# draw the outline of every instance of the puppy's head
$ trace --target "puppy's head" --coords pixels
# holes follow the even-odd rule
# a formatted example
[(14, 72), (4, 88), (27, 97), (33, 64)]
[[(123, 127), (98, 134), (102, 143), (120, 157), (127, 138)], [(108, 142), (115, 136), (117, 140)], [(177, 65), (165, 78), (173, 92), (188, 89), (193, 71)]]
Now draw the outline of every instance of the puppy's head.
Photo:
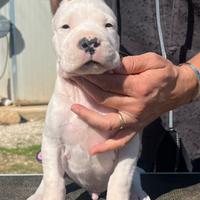
[(120, 57), (118, 52), (119, 48), (119, 37), (117, 33), (117, 27), (116, 18), (111, 9), (107, 6), (103, 0), (63, 0), (55, 15), (53, 19), (53, 29), (54, 33), (53, 42), (56, 50), (58, 62), (58, 69), (61, 75), (66, 77), (73, 76), (78, 76), (86, 74), (100, 74), (117, 67), (120, 65)]

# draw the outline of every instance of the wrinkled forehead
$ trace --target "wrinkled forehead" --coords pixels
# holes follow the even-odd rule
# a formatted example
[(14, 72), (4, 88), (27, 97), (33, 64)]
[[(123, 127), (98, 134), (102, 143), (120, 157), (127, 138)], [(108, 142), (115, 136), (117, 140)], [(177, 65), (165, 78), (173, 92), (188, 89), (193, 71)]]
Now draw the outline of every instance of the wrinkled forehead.
[(82, 23), (88, 20), (96, 22), (106, 23), (107, 22), (116, 23), (116, 18), (111, 9), (105, 4), (103, 0), (73, 0), (69, 1), (63, 1), (57, 11), (54, 17), (54, 23), (56, 27), (59, 27), (63, 25), (63, 23), (69, 23), (75, 25), (81, 22)]

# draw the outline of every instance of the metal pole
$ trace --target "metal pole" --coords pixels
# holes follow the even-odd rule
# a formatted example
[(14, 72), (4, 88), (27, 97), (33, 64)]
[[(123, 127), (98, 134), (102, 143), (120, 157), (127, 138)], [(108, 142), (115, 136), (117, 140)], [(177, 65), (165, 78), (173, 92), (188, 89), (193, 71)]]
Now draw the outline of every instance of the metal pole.
[(15, 21), (16, 23), (15, 14), (15, 4), (14, 0), (10, 0), (9, 3), (9, 16), (11, 23), (10, 35), (10, 39), (11, 63), (10, 75), (11, 83), (11, 99), (14, 103), (16, 102), (17, 92), (17, 60), (15, 51), (16, 47), (16, 32)]

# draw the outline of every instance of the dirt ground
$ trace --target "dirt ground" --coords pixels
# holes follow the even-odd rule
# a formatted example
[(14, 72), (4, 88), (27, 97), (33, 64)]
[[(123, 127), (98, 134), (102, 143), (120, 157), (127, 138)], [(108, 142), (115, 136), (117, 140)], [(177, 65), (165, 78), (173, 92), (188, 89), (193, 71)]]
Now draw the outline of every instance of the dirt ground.
[(37, 162), (35, 158), (36, 154), (40, 149), (41, 139), (44, 123), (44, 119), (39, 121), (35, 121), (12, 125), (1, 125), (0, 128), (0, 173), (8, 173), (12, 174), (21, 173), (25, 174), (40, 173), (42, 172), (42, 168), (41, 164)]
[(26, 156), (13, 154), (9, 153), (2, 153), (1, 151), (0, 156), (0, 174), (33, 174), (42, 173), (42, 165), (35, 160), (35, 156), (34, 156), (31, 158)]

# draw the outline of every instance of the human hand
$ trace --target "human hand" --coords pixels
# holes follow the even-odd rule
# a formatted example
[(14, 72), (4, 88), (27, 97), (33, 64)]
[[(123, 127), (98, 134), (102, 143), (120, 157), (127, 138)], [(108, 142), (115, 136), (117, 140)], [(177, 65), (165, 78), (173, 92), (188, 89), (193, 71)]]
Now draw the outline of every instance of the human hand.
[[(123, 67), (119, 69), (113, 74), (94, 75), (86, 76), (83, 78), (74, 78), (73, 80), (90, 96), (98, 103), (104, 106), (113, 108), (122, 114), (126, 124), (125, 130), (116, 131), (116, 135), (101, 144), (92, 147), (91, 152), (93, 154), (116, 149), (122, 147), (132, 139), (137, 132), (142, 130), (147, 125), (163, 113), (177, 107), (182, 104), (190, 101), (192, 95), (194, 95), (189, 89), (191, 84), (184, 81), (189, 80), (194, 82), (191, 78), (191, 70), (185, 67), (179, 68), (169, 61), (154, 53), (147, 53), (142, 55), (125, 57), (122, 61)], [(120, 125), (119, 114), (114, 112), (107, 115), (102, 115), (87, 108), (82, 105), (74, 104), (71, 109), (81, 118), (89, 124), (94, 127), (101, 130), (118, 130)]]

